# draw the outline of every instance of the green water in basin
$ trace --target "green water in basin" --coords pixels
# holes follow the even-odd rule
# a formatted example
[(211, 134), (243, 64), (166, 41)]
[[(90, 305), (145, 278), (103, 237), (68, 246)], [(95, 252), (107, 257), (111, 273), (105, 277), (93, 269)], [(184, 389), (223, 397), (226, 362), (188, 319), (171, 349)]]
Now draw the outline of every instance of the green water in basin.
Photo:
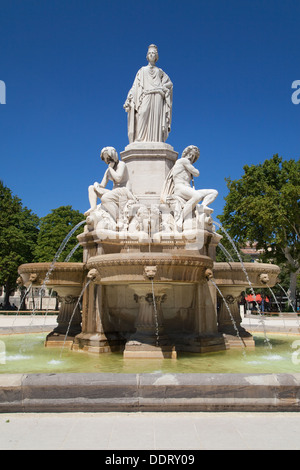
[[(97, 355), (93, 355), (60, 348), (44, 348), (44, 342), (47, 334), (40, 334), (12, 335), (0, 335), (0, 373), (73, 373), (78, 372), (101, 373), (153, 373), (157, 372), (166, 373), (295, 373), (300, 372), (300, 336), (282, 335), (268, 335), (272, 345), (272, 350), (265, 344), (263, 334), (254, 335), (256, 346), (255, 350), (230, 350), (204, 354), (178, 353), (178, 360), (164, 359), (123, 359), (122, 353), (116, 353)], [(299, 340), (299, 344), (294, 342)]]

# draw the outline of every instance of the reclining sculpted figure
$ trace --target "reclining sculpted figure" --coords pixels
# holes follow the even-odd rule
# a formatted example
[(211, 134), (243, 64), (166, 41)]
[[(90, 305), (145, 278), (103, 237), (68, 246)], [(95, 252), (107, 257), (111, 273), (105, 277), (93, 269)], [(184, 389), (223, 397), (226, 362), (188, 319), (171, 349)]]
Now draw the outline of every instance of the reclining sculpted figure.
[(200, 173), (193, 165), (196, 162), (200, 155), (200, 151), (196, 146), (190, 145), (184, 149), (181, 158), (177, 160), (174, 166), (170, 171), (166, 179), (161, 196), (161, 202), (166, 203), (175, 202), (175, 210), (174, 217), (177, 224), (181, 223), (186, 219), (188, 215), (192, 214), (198, 203), (202, 202), (203, 210), (208, 213), (213, 212), (207, 206), (213, 202), (219, 194), (215, 189), (201, 189), (197, 190), (191, 186), (191, 182), (193, 182), (194, 177), (198, 177)]

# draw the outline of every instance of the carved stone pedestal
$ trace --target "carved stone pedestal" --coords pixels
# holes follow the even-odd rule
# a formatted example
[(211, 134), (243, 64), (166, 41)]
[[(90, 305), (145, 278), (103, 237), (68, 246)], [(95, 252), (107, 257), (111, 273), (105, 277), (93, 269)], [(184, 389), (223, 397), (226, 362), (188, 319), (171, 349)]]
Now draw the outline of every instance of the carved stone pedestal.
[(81, 333), (76, 336), (73, 348), (74, 351), (79, 351), (97, 354), (113, 352), (117, 352), (123, 349), (120, 343), (120, 339), (119, 335), (107, 334), (103, 332), (98, 333)]
[(168, 144), (160, 142), (135, 142), (128, 145), (120, 155), (122, 160), (126, 163), (128, 169), (132, 190), (140, 202), (147, 205), (156, 204), (160, 202), (161, 191), (166, 177), (177, 159), (178, 153), (174, 151), (173, 147)]
[(214, 334), (208, 334), (188, 335), (184, 335), (179, 339), (174, 337), (174, 342), (176, 345), (176, 350), (179, 352), (204, 353), (221, 351), (226, 349), (224, 337), (221, 333), (216, 333)]
[(226, 334), (223, 334), (224, 339), (226, 347), (226, 349), (241, 349), (245, 348), (250, 349), (255, 349), (255, 342), (252, 336), (250, 336), (246, 337)]

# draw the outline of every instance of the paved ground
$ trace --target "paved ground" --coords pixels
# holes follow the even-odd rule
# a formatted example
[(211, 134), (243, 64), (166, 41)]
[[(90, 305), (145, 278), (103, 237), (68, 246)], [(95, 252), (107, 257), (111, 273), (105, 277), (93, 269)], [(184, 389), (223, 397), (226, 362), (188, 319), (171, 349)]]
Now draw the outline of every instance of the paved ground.
[(51, 331), (57, 324), (56, 319), (57, 317), (53, 315), (46, 315), (48, 316), (40, 315), (6, 315), (0, 314), (0, 334), (5, 334), (33, 331)]
[[(252, 315), (244, 318), (242, 324), (247, 329), (248, 326), (251, 330), (261, 331), (265, 325), (266, 330), (271, 332), (275, 331), (284, 332), (296, 332), (300, 333), (298, 330), (300, 327), (300, 317), (297, 318), (293, 313), (280, 317), (279, 316), (267, 317), (262, 317), (258, 315)], [(5, 334), (5, 331), (10, 333), (21, 328), (42, 328), (46, 330), (51, 330), (51, 328), (57, 326), (55, 315), (42, 316), (44, 315), (0, 315), (0, 332)]]
[[(300, 450), (300, 413), (242, 413), (238, 412), (218, 413), (214, 412), (208, 413), (154, 413), (43, 413), (39, 414), (33, 413), (0, 414), (0, 450), (29, 450), (88, 449), (109, 451), (120, 450), (171, 450), (176, 451), (215, 450)], [(6, 317), (0, 314), (0, 328), (10, 328), (13, 322), (14, 327), (44, 327), (46, 320), (42, 317)], [(284, 331), (296, 332), (299, 327), (299, 320), (294, 318), (282, 319), (277, 317), (264, 320), (268, 331)], [(244, 319), (244, 326), (259, 331), (259, 319)], [(47, 325), (55, 325), (55, 316), (46, 318)]]
[(184, 453), (195, 450), (300, 450), (300, 413), (231, 413), (92, 413), (48, 414), (0, 414), (0, 450), (69, 450), (73, 449), (84, 450), (171, 450)]
[(244, 318), (242, 322), (242, 326), (247, 330), (251, 332), (258, 332), (265, 331), (268, 333), (278, 332), (279, 333), (283, 333), (300, 334), (300, 317), (297, 317), (294, 313), (290, 313), (282, 316), (270, 316), (270, 317), (255, 315), (251, 315)]

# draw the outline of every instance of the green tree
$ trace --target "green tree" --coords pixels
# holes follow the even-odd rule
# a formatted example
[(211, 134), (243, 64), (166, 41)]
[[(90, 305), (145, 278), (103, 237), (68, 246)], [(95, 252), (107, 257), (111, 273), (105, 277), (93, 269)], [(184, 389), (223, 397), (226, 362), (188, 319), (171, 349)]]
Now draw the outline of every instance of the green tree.
[(300, 160), (284, 160), (276, 154), (271, 158), (258, 165), (244, 166), (244, 173), (240, 179), (236, 180), (226, 179), (229, 192), (225, 199), (226, 203), (222, 214), (219, 218), (223, 226), (239, 246), (245, 245), (246, 241), (257, 242), (257, 249), (263, 248), (262, 260), (274, 262), (278, 264), (284, 264), (289, 275), (289, 291), (291, 298), (295, 300), (297, 279), (300, 271), (299, 257), (300, 253), (299, 235), (300, 225)]
[[(61, 245), (72, 229), (74, 229), (80, 222), (84, 220), (84, 215), (77, 210), (72, 209), (72, 206), (62, 206), (51, 211), (52, 212), (40, 219), (40, 229), (35, 250), (35, 261), (40, 262), (52, 262)], [(68, 255), (77, 244), (78, 242), (76, 236), (83, 231), (83, 226), (80, 226), (69, 239), (64, 249), (56, 261), (65, 261)], [(82, 261), (82, 248), (79, 247), (68, 261), (73, 261), (78, 262)]]
[(16, 280), (18, 276), (18, 268), (21, 264), (33, 261), (33, 254), (38, 234), (39, 217), (22, 205), (21, 199), (12, 194), (11, 190), (0, 181), (0, 279), (0, 285), (5, 287), (4, 309), (9, 307), (9, 296), (16, 286)]

